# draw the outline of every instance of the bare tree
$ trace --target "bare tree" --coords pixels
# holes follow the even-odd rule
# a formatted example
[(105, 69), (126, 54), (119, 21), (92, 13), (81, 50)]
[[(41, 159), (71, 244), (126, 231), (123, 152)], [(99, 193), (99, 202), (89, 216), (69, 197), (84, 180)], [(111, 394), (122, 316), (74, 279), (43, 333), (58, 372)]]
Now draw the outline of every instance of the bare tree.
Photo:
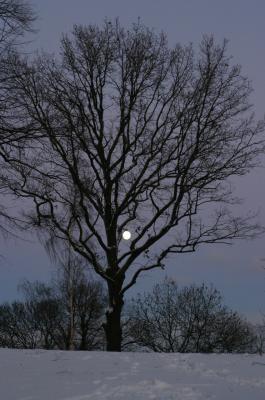
[(19, 37), (23, 36), (27, 32), (33, 32), (32, 25), (36, 18), (32, 8), (28, 2), (23, 0), (0, 0), (0, 56), (6, 55), (6, 51), (11, 49), (9, 48), (17, 44)]
[[(14, 104), (9, 110), (6, 103), (9, 96), (7, 86), (7, 81), (12, 80), (12, 74), (10, 68), (10, 58), (12, 59), (11, 54), (15, 51), (17, 51), (17, 45), (21, 43), (22, 37), (27, 33), (33, 31), (32, 26), (36, 18), (32, 8), (29, 3), (22, 0), (0, 0), (0, 144), (12, 143), (18, 147), (20, 141), (28, 132), (19, 129), (15, 134), (14, 129), (10, 130), (10, 125), (11, 121), (10, 117), (15, 111)], [(9, 214), (8, 210), (1, 203), (0, 208), (0, 231), (4, 236), (10, 234), (10, 224), (11, 226), (19, 220)], [(2, 193), (6, 191), (6, 188), (4, 182), (0, 181), (0, 189)]]
[(59, 273), (55, 283), (55, 285), (57, 288), (57, 292), (64, 309), (66, 313), (65, 321), (67, 321), (65, 336), (66, 348), (68, 350), (72, 350), (76, 347), (74, 343), (76, 335), (77, 301), (76, 301), (78, 294), (79, 286), (80, 282), (84, 279), (83, 264), (82, 260), (81, 260), (76, 257), (74, 258), (71, 252), (71, 248), (66, 248), (60, 258), (59, 263)]
[(22, 302), (15, 301), (11, 304), (7, 303), (0, 305), (0, 347), (23, 348), (36, 348), (40, 346), (41, 341), (41, 337), (40, 333), (36, 328), (35, 320), (28, 305)]
[(102, 349), (103, 345), (102, 335), (99, 333), (102, 329), (102, 317), (104, 309), (106, 306), (106, 297), (102, 283), (94, 280), (91, 274), (88, 274), (87, 267), (83, 259), (74, 254), (69, 247), (56, 249), (57, 255), (58, 273), (53, 282), (54, 293), (65, 314), (63, 319), (64, 323), (61, 324), (61, 331), (64, 338), (65, 346), (66, 350), (72, 350), (76, 348), (83, 350), (94, 349), (98, 347)]
[[(38, 57), (35, 61), (13, 60), (13, 79), (9, 86), (10, 101), (17, 109), (12, 121), (13, 126), (25, 127), (33, 136), (29, 142), (17, 149), (6, 144), (0, 147), (0, 156), (3, 161), (2, 173), (4, 182), (18, 198), (26, 198), (33, 206), (27, 214), (28, 226), (35, 227), (39, 233), (51, 238), (52, 244), (58, 239), (69, 243), (73, 250), (83, 257), (107, 283), (109, 306), (106, 315), (105, 331), (108, 351), (121, 351), (121, 321), (124, 293), (134, 284), (141, 273), (163, 267), (166, 255), (196, 251), (200, 244), (231, 243), (232, 239), (252, 237), (258, 232), (258, 226), (251, 221), (250, 216), (236, 217), (228, 206), (235, 204), (229, 178), (247, 173), (257, 162), (257, 156), (263, 149), (263, 122), (256, 124), (248, 102), (251, 89), (248, 80), (241, 75), (240, 67), (231, 65), (231, 60), (226, 52), (227, 42), (217, 46), (212, 37), (204, 37), (196, 55), (191, 46), (184, 47), (178, 44), (170, 50), (165, 34), (157, 35), (139, 23), (134, 25), (131, 30), (124, 30), (119, 23), (106, 22), (102, 29), (96, 26), (75, 26), (72, 38), (64, 36), (61, 46), (61, 60), (56, 60), (49, 56)], [(131, 241), (125, 242), (122, 235), (125, 229), (131, 231)]]
[(65, 324), (65, 313), (63, 307), (63, 305), (56, 295), (53, 285), (42, 283), (38, 281), (35, 282), (25, 281), (18, 286), (19, 291), (23, 293), (25, 299), (24, 304), (28, 311), (28, 319), (34, 323), (35, 329), (40, 335), (40, 339), (37, 346), (47, 349), (66, 349), (65, 342), (66, 341), (62, 340)]
[(222, 304), (222, 298), (219, 292), (212, 287), (192, 285), (188, 287), (179, 288), (174, 281), (166, 279), (163, 283), (155, 285), (151, 293), (142, 295), (138, 295), (138, 299), (133, 299), (128, 314), (127, 335), (128, 339), (124, 346), (143, 348), (158, 352), (241, 352), (248, 351), (256, 339), (248, 323), (235, 312), (231, 311)]
[(67, 350), (92, 350), (104, 348), (104, 343), (102, 321), (106, 304), (106, 294), (101, 282), (97, 282), (86, 274), (84, 268), (84, 263), (78, 257), (74, 259), (67, 249), (62, 256), (61, 254), (59, 268), (56, 275), (50, 284), (25, 281), (19, 287), (23, 294), (26, 300), (25, 305), (30, 312), (30, 320), (35, 322), (36, 330), (41, 333), (40, 345), (46, 349), (57, 348)]
[[(12, 109), (7, 108), (6, 102), (9, 97), (7, 85), (7, 81), (12, 81), (13, 77), (12, 69), (10, 64), (14, 58), (16, 58), (15, 54), (17, 51), (17, 45), (22, 45), (21, 41), (25, 34), (30, 32), (34, 32), (33, 23), (36, 19), (33, 9), (27, 1), (21, 0), (0, 0), (0, 144), (6, 144), (12, 142), (18, 146), (18, 139), (22, 139), (21, 134), (24, 129), (16, 125), (17, 131), (14, 135), (14, 127), (11, 123), (13, 130), (10, 129), (11, 117), (15, 111), (15, 104), (11, 102), (8, 106)], [(29, 132), (23, 131), (24, 136)]]
[(104, 312), (107, 304), (107, 298), (105, 289), (101, 283), (96, 281), (86, 280), (83, 279), (78, 286), (78, 291), (76, 299), (77, 320), (76, 327), (76, 332), (78, 336), (79, 346), (79, 350), (103, 350), (105, 347), (105, 342), (104, 333), (102, 325), (104, 316)]

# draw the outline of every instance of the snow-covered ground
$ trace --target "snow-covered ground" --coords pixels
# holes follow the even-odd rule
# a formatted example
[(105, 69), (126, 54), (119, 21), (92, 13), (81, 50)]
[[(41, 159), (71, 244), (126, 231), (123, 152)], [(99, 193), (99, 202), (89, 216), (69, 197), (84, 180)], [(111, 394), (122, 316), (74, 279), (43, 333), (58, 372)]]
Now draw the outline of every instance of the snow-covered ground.
[(243, 355), (170, 354), (142, 353), (73, 352), (36, 350), (18, 350), (0, 349), (0, 400), (103, 400), (107, 399), (116, 400), (147, 400), (151, 399), (164, 400), (193, 400), (197, 399), (234, 400), (265, 400), (265, 356)]

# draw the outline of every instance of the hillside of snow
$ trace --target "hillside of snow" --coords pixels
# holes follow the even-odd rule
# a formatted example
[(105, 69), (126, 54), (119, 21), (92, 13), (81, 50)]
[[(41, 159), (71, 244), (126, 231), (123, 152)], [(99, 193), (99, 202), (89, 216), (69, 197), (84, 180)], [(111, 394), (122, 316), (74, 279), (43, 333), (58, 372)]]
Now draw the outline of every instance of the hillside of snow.
[(34, 350), (20, 350), (0, 349), (0, 400), (103, 400), (107, 399), (132, 400), (195, 400), (199, 399), (232, 400), (265, 400), (265, 356), (252, 355), (184, 354), (132, 353), (81, 352)]

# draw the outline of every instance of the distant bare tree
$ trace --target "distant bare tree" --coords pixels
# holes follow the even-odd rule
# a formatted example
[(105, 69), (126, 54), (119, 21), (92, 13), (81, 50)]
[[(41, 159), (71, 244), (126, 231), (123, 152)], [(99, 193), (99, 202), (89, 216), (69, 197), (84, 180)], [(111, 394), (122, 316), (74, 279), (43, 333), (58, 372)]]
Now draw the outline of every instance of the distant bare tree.
[(57, 253), (58, 273), (56, 278), (53, 283), (56, 296), (65, 313), (63, 320), (66, 326), (61, 325), (61, 330), (67, 350), (74, 350), (77, 346), (81, 350), (95, 349), (98, 345), (102, 350), (103, 342), (101, 333), (102, 329), (102, 317), (104, 309), (106, 306), (106, 296), (101, 282), (96, 282), (92, 277), (87, 274), (86, 267), (84, 260), (72, 253), (71, 249), (68, 247), (60, 250), (60, 256), (58, 256), (58, 248)]
[(11, 304), (7, 303), (0, 305), (0, 347), (21, 348), (36, 348), (40, 346), (40, 334), (36, 328), (35, 321), (32, 317), (31, 313), (27, 305), (22, 302), (14, 302)]
[(36, 331), (40, 333), (40, 339), (37, 347), (42, 347), (46, 349), (52, 349), (56, 348), (61, 349), (65, 349), (65, 345), (62, 342), (61, 333), (62, 329), (61, 326), (65, 324), (64, 320), (65, 316), (62, 305), (55, 293), (54, 288), (50, 285), (36, 281), (36, 282), (25, 281), (19, 285), (19, 290), (23, 293), (25, 300), (24, 304), (30, 312), (29, 313), (29, 319), (34, 322)]
[(107, 305), (107, 295), (101, 282), (83, 280), (78, 286), (78, 291), (76, 299), (76, 311), (77, 309), (76, 318), (77, 316), (76, 331), (78, 336), (79, 346), (79, 350), (96, 350), (94, 349), (103, 350), (105, 347), (105, 341), (103, 327), (103, 322), (104, 312)]
[(24, 294), (26, 301), (26, 305), (31, 311), (31, 316), (30, 320), (35, 322), (36, 329), (42, 334), (41, 346), (47, 349), (52, 348), (56, 348), (68, 350), (88, 350), (103, 349), (104, 343), (102, 323), (102, 319), (106, 302), (106, 294), (101, 283), (94, 280), (85, 273), (84, 266), (81, 260), (77, 258), (73, 259), (72, 255), (66, 251), (61, 258), (58, 272), (56, 276), (49, 285), (38, 282), (32, 282), (26, 281), (20, 285), (20, 289)]
[[(125, 292), (134, 285), (142, 272), (163, 267), (166, 256), (173, 253), (194, 252), (200, 244), (229, 243), (234, 239), (252, 237), (260, 231), (248, 215), (237, 218), (228, 207), (237, 203), (233, 197), (229, 178), (247, 173), (257, 162), (257, 155), (265, 148), (261, 134), (265, 123), (255, 123), (248, 100), (251, 89), (248, 80), (241, 75), (240, 67), (231, 65), (231, 59), (226, 53), (226, 42), (218, 46), (211, 37), (204, 37), (196, 57), (191, 46), (184, 47), (178, 44), (173, 48), (169, 49), (165, 34), (157, 35), (139, 23), (130, 30), (123, 29), (119, 23), (106, 22), (102, 29), (92, 25), (85, 27), (75, 26), (72, 39), (66, 36), (62, 40), (60, 61), (48, 56), (39, 57), (33, 62), (17, 58), (12, 61), (14, 78), (8, 87), (9, 98), (16, 111), (12, 118), (12, 125), (30, 133), (32, 137), (24, 147), (16, 148), (8, 144), (0, 146), (0, 154), (3, 164), (1, 172), (3, 181), (18, 198), (25, 198), (33, 206), (27, 214), (28, 227), (35, 227), (39, 233), (51, 238), (52, 244), (58, 239), (66, 242), (93, 267), (97, 274), (107, 282), (109, 306), (106, 315), (105, 331), (108, 351), (121, 351), (121, 315)], [(127, 242), (121, 238), (125, 229), (132, 231), (132, 239)]]
[(77, 299), (79, 288), (79, 284), (85, 279), (83, 270), (84, 264), (78, 257), (74, 257), (69, 248), (67, 248), (60, 257), (59, 264), (59, 273), (55, 282), (56, 292), (66, 314), (64, 320), (66, 322), (66, 326), (62, 330), (67, 351), (68, 350), (73, 350), (75, 346), (74, 342), (76, 337)]
[(179, 288), (173, 280), (166, 280), (161, 284), (155, 285), (151, 294), (139, 295), (137, 299), (132, 300), (127, 327), (127, 346), (135, 348), (135, 345), (157, 352), (243, 352), (248, 350), (255, 340), (254, 334), (250, 328), (249, 324), (236, 313), (229, 310), (222, 303), (222, 298), (216, 289), (204, 285)]

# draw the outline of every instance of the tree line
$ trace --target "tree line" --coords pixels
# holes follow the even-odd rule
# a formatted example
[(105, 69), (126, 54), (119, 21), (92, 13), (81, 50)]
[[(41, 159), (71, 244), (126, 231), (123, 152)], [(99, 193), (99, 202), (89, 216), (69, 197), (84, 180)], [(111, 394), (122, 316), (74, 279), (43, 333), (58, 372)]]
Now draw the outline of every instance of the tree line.
[[(220, 294), (214, 287), (203, 284), (179, 287), (174, 280), (166, 278), (162, 283), (156, 284), (149, 293), (140, 294), (126, 303), (122, 318), (122, 326), (123, 330), (122, 351), (150, 351), (157, 352), (242, 353), (246, 352), (261, 353), (265, 350), (265, 326), (254, 327), (238, 314), (224, 305)], [(103, 327), (104, 316), (108, 305), (106, 289), (100, 281), (94, 280), (85, 272), (80, 261), (74, 260), (64, 265), (50, 283), (24, 281), (19, 288), (23, 295), (24, 300), (0, 304), (0, 347), (35, 349), (33, 348), (72, 350), (106, 350), (106, 342)]]

